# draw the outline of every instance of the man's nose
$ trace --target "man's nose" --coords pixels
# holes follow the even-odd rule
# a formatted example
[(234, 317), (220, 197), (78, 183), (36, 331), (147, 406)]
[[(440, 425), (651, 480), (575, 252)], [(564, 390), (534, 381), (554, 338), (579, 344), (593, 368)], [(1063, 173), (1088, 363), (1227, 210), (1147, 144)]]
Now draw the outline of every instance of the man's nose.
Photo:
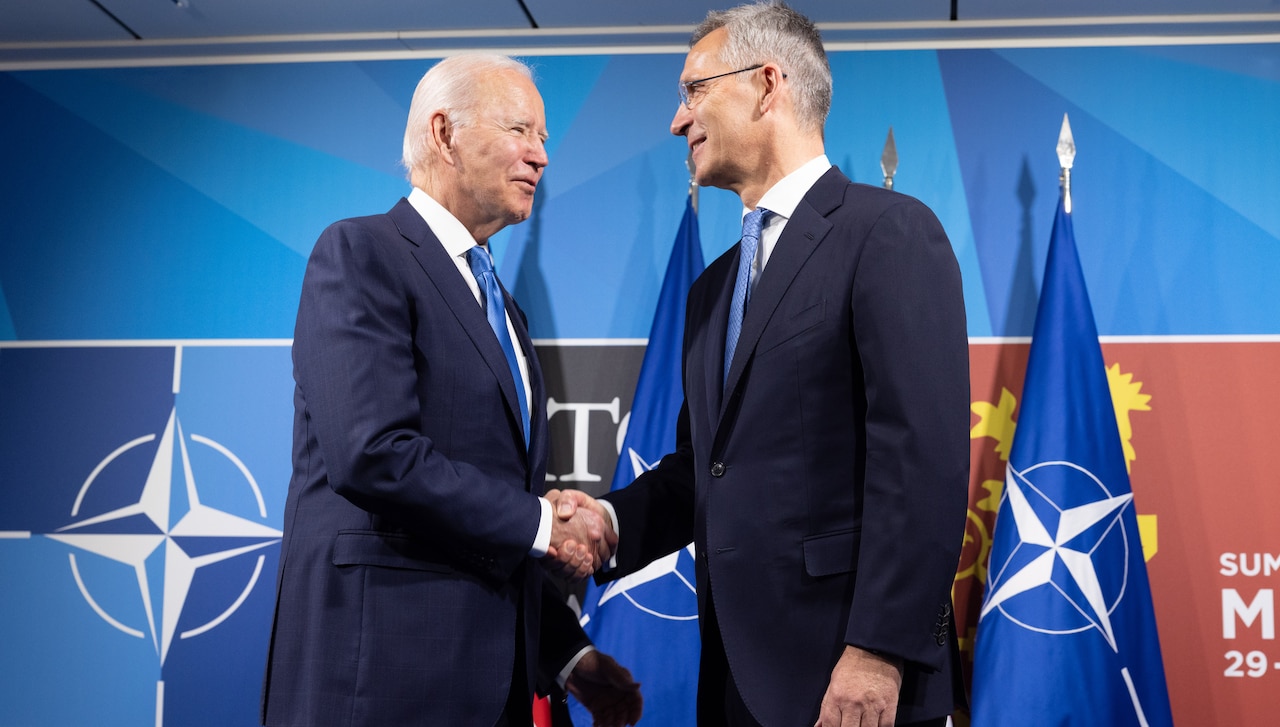
[(678, 102), (677, 109), (670, 126), (670, 130), (673, 135), (680, 136), (686, 136), (689, 128), (693, 120), (692, 111), (681, 102)]
[(526, 158), (528, 163), (536, 168), (541, 169), (549, 165), (549, 157), (546, 150), (545, 143), (539, 139), (535, 139), (530, 146), (530, 152)]

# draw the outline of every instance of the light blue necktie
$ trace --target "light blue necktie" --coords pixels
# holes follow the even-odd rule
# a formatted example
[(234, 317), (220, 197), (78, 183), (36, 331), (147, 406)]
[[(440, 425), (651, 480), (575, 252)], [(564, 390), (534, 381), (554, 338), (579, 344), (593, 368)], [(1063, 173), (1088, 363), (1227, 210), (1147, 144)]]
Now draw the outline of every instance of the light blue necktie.
[(759, 206), (747, 214), (743, 221), (743, 230), (740, 245), (740, 258), (727, 325), (723, 371), (723, 385), (727, 386), (729, 369), (741, 331), (746, 305), (750, 296), (750, 278), (760, 239), (764, 218), (770, 211)]
[(486, 249), (477, 245), (467, 251), (468, 263), (483, 295), (483, 303), (488, 321), (495, 334), (504, 353), (515, 384), (522, 420), (522, 424), (526, 446), (528, 446), (530, 416), (524, 386), (512, 340), (508, 332), (503, 295), (493, 268), (492, 261)]

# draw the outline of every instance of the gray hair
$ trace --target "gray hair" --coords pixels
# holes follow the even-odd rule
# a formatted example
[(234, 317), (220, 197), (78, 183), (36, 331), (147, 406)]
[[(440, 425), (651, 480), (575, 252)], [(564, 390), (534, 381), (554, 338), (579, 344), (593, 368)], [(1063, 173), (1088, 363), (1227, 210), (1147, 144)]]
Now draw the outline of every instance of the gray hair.
[(475, 121), (475, 100), (473, 92), (479, 79), (489, 73), (502, 70), (513, 70), (532, 80), (533, 75), (529, 66), (513, 58), (494, 54), (461, 54), (443, 59), (424, 74), (417, 86), (410, 105), (403, 143), (402, 164), (411, 174), (430, 163), (426, 141), (430, 134), (430, 119), (437, 112), (444, 112), (455, 127), (471, 126)]
[(719, 55), (719, 59), (735, 69), (772, 61), (779, 65), (793, 89), (797, 118), (802, 128), (821, 133), (831, 106), (832, 82), (829, 64), (818, 30), (811, 21), (779, 0), (740, 5), (724, 11), (711, 11), (695, 29), (690, 42), (691, 48), (707, 35), (725, 27), (728, 38)]

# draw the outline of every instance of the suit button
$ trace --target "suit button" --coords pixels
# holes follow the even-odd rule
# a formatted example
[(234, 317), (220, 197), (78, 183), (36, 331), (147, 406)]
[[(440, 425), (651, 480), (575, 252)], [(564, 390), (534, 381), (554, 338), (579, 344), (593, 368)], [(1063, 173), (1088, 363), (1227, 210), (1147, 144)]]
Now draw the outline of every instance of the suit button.
[(721, 462), (714, 462), (710, 468), (710, 472), (713, 477), (720, 477), (724, 474), (725, 470), (725, 465)]

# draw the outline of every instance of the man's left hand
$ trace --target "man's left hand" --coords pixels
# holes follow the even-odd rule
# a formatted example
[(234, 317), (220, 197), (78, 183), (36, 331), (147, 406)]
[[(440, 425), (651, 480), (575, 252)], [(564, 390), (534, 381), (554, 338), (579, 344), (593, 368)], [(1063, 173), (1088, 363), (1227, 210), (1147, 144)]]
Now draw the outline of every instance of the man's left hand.
[(896, 719), (896, 711), (902, 680), (902, 665), (900, 660), (870, 652), (853, 646), (847, 646), (833, 670), (828, 688), (822, 700), (819, 719), (814, 727), (893, 727)]
[(597, 650), (590, 650), (580, 659), (566, 681), (566, 689), (592, 713), (594, 727), (622, 727), (636, 724), (641, 717), (643, 702), (638, 684), (627, 669), (618, 664), (612, 657)]

